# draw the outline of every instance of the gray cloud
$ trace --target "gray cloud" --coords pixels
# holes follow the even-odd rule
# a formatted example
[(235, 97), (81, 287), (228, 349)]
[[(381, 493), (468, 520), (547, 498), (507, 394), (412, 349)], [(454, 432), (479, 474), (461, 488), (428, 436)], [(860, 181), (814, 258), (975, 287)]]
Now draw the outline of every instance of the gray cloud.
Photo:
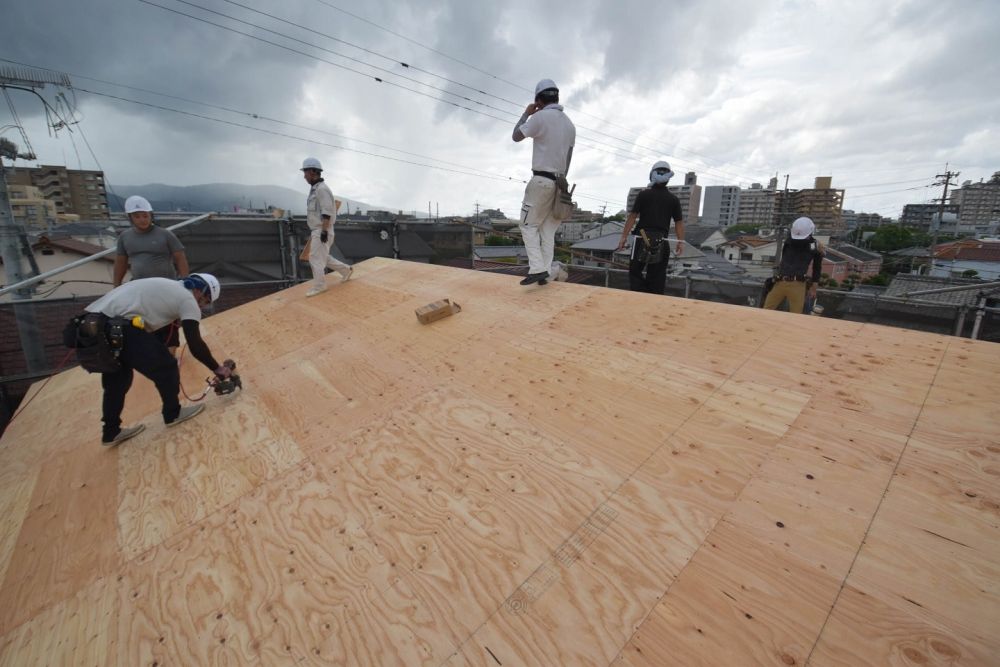
[[(1000, 21), (1000, 8), (989, 2), (964, 2), (957, 8), (923, 0), (886, 3), (711, 2), (641, 3), (634, 0), (582, 0), (577, 3), (479, 3), (450, 0), (420, 3), (329, 1), (491, 73), (484, 74), (311, 0), (290, 0), (279, 5), (252, 0), (243, 3), (510, 100), (513, 104), (487, 97), (216, 0), (191, 0), (499, 108), (463, 103), (505, 120), (497, 121), (374, 80), (375, 70), (244, 26), (238, 28), (368, 73), (364, 76), (132, 0), (36, 0), (5, 5), (0, 56), (214, 103), (507, 175), (524, 177), (531, 147), (508, 140), (512, 124), (540, 77), (556, 78), (582, 138), (573, 166), (580, 190), (617, 201), (658, 156), (668, 157), (678, 168), (699, 170), (702, 183), (760, 180), (777, 171), (804, 185), (819, 173), (871, 173), (870, 183), (933, 175), (936, 161), (957, 163), (971, 179), (989, 175), (998, 165), (985, 163), (1000, 152), (996, 127), (998, 104), (990, 82), (1000, 79), (998, 49), (991, 31)], [(78, 79), (75, 85), (311, 139), (298, 141), (78, 93), (80, 122), (113, 184), (231, 182), (301, 186), (297, 165), (306, 154), (321, 156), (347, 197), (424, 210), (428, 199), (441, 201), (443, 212), (468, 212), (475, 202), (516, 211), (521, 186), (421, 168), (337, 150), (321, 144), (337, 144), (420, 162), (426, 160), (296, 128)], [(77, 162), (65, 132), (49, 140), (37, 103), (21, 93), (14, 97), (43, 163)], [(859, 201), (885, 207), (901, 205), (908, 195), (893, 194)], [(381, 73), (379, 77), (438, 96), (437, 91)], [(205, 14), (171, 0), (154, 0), (188, 14)], [(76, 136), (84, 168), (93, 162)], [(586, 126), (628, 141), (584, 131)], [(607, 152), (633, 152), (631, 160)], [(0, 107), (0, 126), (10, 121)]]

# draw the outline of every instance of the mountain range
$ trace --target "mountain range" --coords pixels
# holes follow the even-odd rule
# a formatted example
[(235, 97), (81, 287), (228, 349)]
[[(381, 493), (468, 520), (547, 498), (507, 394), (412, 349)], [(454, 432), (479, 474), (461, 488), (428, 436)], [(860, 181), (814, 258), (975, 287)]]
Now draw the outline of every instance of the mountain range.
[[(304, 214), (307, 191), (306, 183), (301, 191), (280, 186), (264, 185), (246, 185), (226, 183), (186, 186), (173, 186), (161, 184), (151, 184), (135, 186), (115, 186), (115, 194), (108, 193), (108, 202), (112, 211), (122, 212), (125, 198), (138, 194), (149, 200), (155, 211), (164, 212), (174, 211), (189, 212), (233, 212), (239, 210), (264, 209), (269, 206), (288, 210), (297, 215)], [(372, 210), (393, 210), (338, 196), (345, 203), (340, 210), (341, 213)]]

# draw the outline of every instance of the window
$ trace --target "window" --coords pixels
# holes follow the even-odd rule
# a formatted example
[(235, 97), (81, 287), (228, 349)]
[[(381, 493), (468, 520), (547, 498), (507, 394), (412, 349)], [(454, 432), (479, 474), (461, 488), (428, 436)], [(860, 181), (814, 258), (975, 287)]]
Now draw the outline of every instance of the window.
[(743, 260), (752, 261), (753, 258), (752, 253), (741, 253), (740, 255), (740, 259)]

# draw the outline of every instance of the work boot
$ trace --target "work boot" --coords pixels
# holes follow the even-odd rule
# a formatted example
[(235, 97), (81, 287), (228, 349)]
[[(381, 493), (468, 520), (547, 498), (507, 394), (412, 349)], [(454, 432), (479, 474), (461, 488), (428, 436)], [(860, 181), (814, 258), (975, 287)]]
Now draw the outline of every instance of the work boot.
[(525, 286), (537, 283), (544, 284), (542, 281), (545, 281), (549, 276), (548, 272), (543, 271), (539, 273), (529, 273), (526, 278), (525, 277), (519, 284)]
[(167, 423), (167, 426), (174, 426), (182, 422), (192, 418), (204, 410), (204, 404), (199, 404), (197, 405), (190, 405), (181, 408), (177, 416), (174, 420)]
[(346, 271), (340, 270), (342, 280), (340, 282), (345, 282), (350, 279), (353, 272), (353, 266), (347, 266)]
[(328, 287), (322, 286), (324, 287), (318, 287), (314, 286), (309, 289), (306, 293), (305, 297), (312, 297), (320, 294), (326, 291)]
[(133, 427), (121, 429), (118, 434), (111, 439), (102, 439), (102, 445), (106, 447), (113, 447), (137, 435), (143, 431), (145, 427), (142, 423)]

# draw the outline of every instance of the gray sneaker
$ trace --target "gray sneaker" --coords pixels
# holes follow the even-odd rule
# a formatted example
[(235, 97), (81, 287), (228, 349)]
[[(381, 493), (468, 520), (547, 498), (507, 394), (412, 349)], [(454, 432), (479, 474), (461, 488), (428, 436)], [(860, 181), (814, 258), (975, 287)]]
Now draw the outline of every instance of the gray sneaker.
[(190, 405), (181, 408), (177, 417), (172, 421), (167, 423), (167, 426), (174, 426), (182, 422), (192, 418), (204, 410), (204, 404), (200, 404), (196, 405)]
[(102, 440), (102, 445), (106, 447), (113, 447), (137, 435), (143, 431), (145, 427), (142, 423), (133, 427), (121, 429), (119, 433), (111, 440)]
[(346, 271), (340, 271), (341, 277), (341, 282), (345, 282), (350, 279), (353, 272), (353, 266), (348, 266)]

